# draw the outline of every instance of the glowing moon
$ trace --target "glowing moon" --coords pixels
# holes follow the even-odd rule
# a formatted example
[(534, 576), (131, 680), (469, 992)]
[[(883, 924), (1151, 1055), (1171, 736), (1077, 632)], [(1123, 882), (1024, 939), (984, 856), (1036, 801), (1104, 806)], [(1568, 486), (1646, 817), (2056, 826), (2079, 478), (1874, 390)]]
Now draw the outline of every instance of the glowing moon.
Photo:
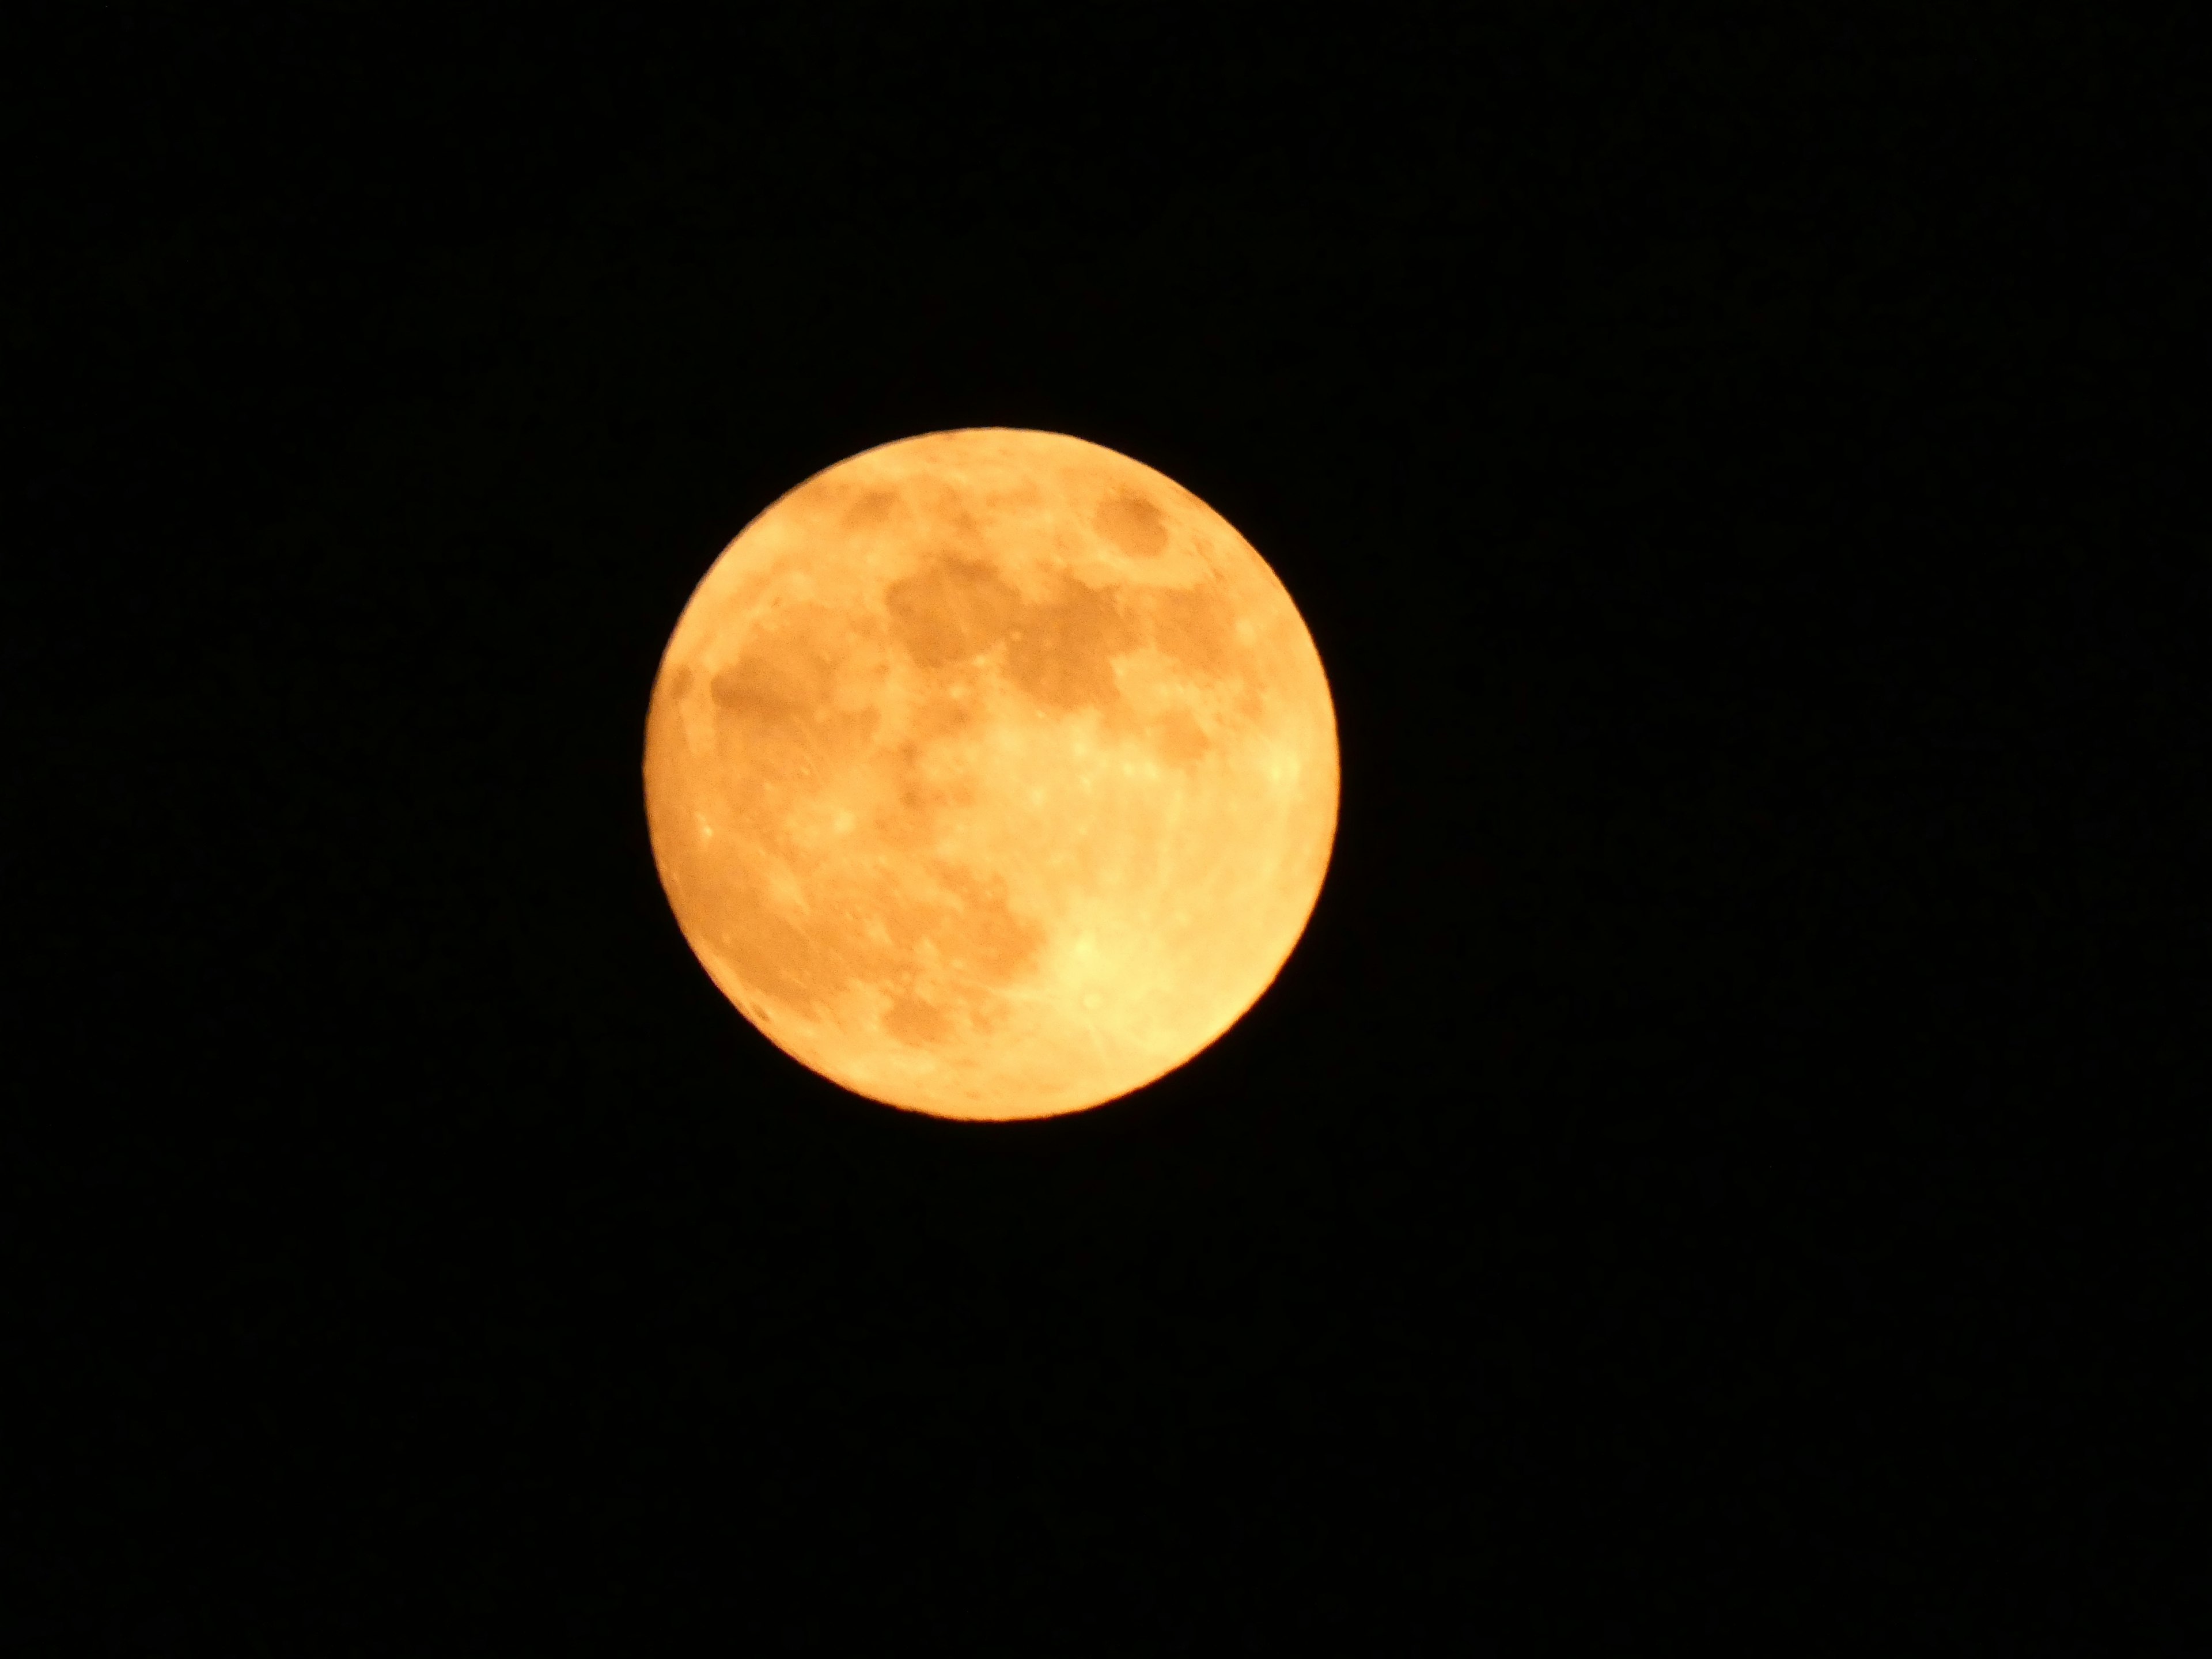
[(650, 702), (643, 771), (652, 848), (678, 925), (715, 983), (772, 1042), (862, 1097), (949, 1118), (1017, 1119), (1077, 1111), (1128, 1093), (1188, 1060), (1225, 1031), (1270, 985), (1303, 931), (1322, 886), (1335, 829), (1340, 776), (1334, 710), (1319, 655), (1290, 597), (1267, 563), (1219, 515), (1167, 477), (1117, 453), (1062, 434), (988, 428), (927, 434), (871, 450), (825, 470), (774, 504), (729, 544), (700, 584), (669, 641)]

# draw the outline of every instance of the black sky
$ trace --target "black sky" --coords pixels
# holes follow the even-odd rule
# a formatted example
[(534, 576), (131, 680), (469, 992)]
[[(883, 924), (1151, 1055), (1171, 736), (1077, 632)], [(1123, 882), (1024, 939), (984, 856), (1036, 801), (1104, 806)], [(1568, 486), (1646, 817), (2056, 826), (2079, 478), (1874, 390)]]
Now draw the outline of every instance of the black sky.
[[(2205, 332), (2185, 212), (2207, 184), (2203, 122), (2166, 93), (2173, 29), (1909, 10), (1612, 29), (1540, 8), (1333, 37), (1274, 17), (1068, 6), (881, 27), (762, 8), (715, 30), (329, 7), (249, 26), (143, 7), (56, 19), (15, 61), (8, 440), (28, 488), (9, 579), (30, 1147), (5, 1176), (23, 1282), (17, 1366), (49, 1385), (21, 1430), (13, 1522), (37, 1538), (39, 1651), (269, 1653), (883, 1650), (854, 1633), (1037, 1652), (1285, 1651), (1863, 1650), (1908, 1632), (1968, 1647), (2036, 1633), (2179, 1642), (2197, 1522), (2162, 1429), (2203, 1304), (2182, 1242), (2207, 992), (2205, 709), (2188, 686), (2209, 599), (2192, 441)], [(1335, 862), (1310, 931), (1275, 988), (1217, 1048), (1136, 1097), (1072, 1120), (982, 1128), (899, 1115), (849, 1097), (775, 1053), (714, 991), (675, 930), (648, 856), (638, 775), (646, 693), (690, 586), (747, 520), (808, 473), (879, 441), (976, 423), (1062, 429), (1121, 449), (1195, 489), (1262, 550), (1307, 617), (1336, 693), (1346, 786)]]

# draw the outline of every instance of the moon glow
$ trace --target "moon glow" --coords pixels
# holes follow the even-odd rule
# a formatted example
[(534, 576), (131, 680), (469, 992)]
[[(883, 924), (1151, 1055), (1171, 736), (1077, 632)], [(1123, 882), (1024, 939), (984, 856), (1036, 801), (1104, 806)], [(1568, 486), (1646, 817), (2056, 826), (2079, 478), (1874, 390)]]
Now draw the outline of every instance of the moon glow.
[(642, 769), (653, 854), (679, 927), (718, 988), (778, 1048), (848, 1090), (891, 1106), (953, 1118), (1007, 1120), (1079, 1111), (1131, 1092), (1190, 1060), (1235, 1023), (1271, 984), (1304, 928), (1321, 888), (1335, 833), (1340, 773), (1333, 707), (1319, 654), (1289, 594), (1258, 553), (1206, 504), (1158, 472), (1109, 449), (1059, 434), (980, 428), (927, 434), (866, 451), (808, 479), (749, 524), (709, 568), (674, 628), (651, 696)]

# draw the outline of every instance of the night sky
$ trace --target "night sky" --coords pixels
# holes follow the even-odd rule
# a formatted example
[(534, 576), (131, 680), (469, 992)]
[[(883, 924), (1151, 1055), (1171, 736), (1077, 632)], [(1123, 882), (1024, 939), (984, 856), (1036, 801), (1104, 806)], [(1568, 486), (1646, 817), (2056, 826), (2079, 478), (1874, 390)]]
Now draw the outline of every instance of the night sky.
[[(1074, 4), (881, 27), (756, 7), (716, 32), (320, 9), (250, 26), (142, 6), (55, 21), (9, 72), (8, 444), (21, 470), (8, 623), (23, 1149), (4, 1169), (14, 1356), (42, 1402), (10, 1427), (9, 1528), (33, 1540), (32, 1654), (985, 1650), (1031, 1653), (1871, 1651), (2051, 1638), (2160, 1652), (2203, 1615), (2203, 1492), (2165, 1431), (2203, 1321), (2199, 1060), (2208, 1032), (2206, 715), (2186, 677), (2212, 610), (2201, 528), (2203, 288), (2175, 204), (2206, 195), (2204, 121), (2166, 94), (2159, 27), (1894, 16), (1615, 32), (1532, 8), (1387, 37)], [(647, 690), (692, 585), (754, 514), (820, 467), (896, 437), (970, 424), (1048, 428), (1118, 448), (1196, 491), (1263, 552), (1299, 605), (1332, 678), (1345, 782), (1334, 863), (1308, 933), (1273, 988), (1212, 1050), (1133, 1097), (1071, 1119), (960, 1126), (860, 1102), (780, 1054), (716, 993), (675, 928), (649, 855), (639, 772)]]

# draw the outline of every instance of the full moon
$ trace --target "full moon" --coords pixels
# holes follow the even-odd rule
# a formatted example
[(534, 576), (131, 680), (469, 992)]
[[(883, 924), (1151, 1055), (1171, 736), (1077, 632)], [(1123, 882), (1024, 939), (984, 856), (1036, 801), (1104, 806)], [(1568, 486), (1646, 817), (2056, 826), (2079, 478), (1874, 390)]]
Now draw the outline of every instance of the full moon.
[(676, 623), (651, 695), (642, 769), (652, 850), (677, 922), (714, 982), (769, 1041), (815, 1072), (874, 1102), (948, 1118), (1007, 1121), (1080, 1111), (1139, 1089), (1206, 1048), (1259, 999), (1290, 955), (1317, 900), (1333, 844), (1340, 791), (1335, 718), (1321, 659), (1291, 597), (1262, 557), (1208, 505), (1160, 473), (1105, 447), (1050, 432), (982, 428), (925, 434), (869, 450), (821, 471), (771, 505), (720, 553)]

